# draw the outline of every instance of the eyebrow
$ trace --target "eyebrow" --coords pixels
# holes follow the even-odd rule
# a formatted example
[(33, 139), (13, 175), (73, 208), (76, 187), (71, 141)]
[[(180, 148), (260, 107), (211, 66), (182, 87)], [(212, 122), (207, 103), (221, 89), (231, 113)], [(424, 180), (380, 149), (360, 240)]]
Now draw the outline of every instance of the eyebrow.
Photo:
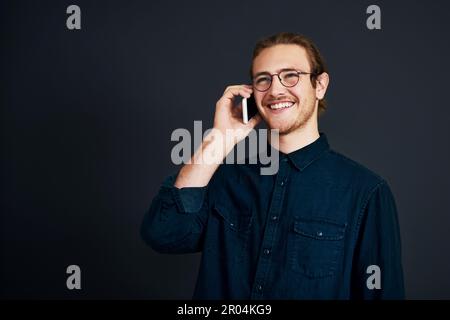
[[(285, 71), (296, 70), (300, 70), (300, 68), (288, 67), (289, 68), (284, 68), (276, 70), (276, 73), (279, 73)], [(253, 76), (255, 78), (261, 75), (266, 74), (270, 74), (270, 72), (266, 71), (262, 71), (257, 73)]]

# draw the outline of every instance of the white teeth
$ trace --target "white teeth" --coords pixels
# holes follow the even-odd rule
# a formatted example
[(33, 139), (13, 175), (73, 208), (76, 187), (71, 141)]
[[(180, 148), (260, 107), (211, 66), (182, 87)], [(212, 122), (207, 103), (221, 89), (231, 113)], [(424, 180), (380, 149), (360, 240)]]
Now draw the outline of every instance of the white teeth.
[(270, 105), (270, 108), (273, 109), (278, 109), (291, 107), (294, 103), (292, 102), (284, 102), (282, 103), (281, 103)]

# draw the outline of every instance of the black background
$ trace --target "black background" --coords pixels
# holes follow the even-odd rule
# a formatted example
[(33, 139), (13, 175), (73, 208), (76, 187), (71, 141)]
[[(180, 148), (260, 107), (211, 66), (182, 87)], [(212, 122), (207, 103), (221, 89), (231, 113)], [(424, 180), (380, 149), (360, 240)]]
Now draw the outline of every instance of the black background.
[[(387, 179), (396, 197), (401, 226), (407, 299), (450, 299), (450, 207), (449, 202), (450, 178), (448, 77), (450, 52), (448, 32), (449, 3), (444, 1), (180, 1), (1, 1), (1, 111), (2, 131), (1, 254), (0, 287), (2, 298), (121, 298), (191, 298), (201, 255), (160, 255), (145, 246), (138, 233), (143, 216), (164, 177), (176, 170), (170, 159), (172, 130), (184, 127), (193, 132), (193, 120), (202, 120), (204, 130), (211, 126), (215, 104), (227, 85), (247, 83), (252, 48), (259, 38), (281, 31), (300, 32), (313, 39), (328, 62), (331, 80), (327, 94), (329, 109), (320, 121), (320, 130), (326, 132), (332, 147), (375, 171)], [(82, 291), (66, 289), (66, 266), (78, 264), (82, 271)], [(73, 31), (66, 29), (66, 8), (71, 4), (80, 5), (82, 29)], [(382, 30), (368, 30), (366, 9), (372, 3), (381, 7)]]

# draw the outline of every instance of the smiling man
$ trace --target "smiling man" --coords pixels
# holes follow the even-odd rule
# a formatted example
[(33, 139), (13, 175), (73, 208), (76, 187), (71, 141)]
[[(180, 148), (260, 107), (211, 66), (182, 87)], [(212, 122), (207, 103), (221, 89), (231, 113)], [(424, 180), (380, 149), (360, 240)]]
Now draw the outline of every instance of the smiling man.
[[(203, 299), (402, 299), (404, 294), (399, 227), (394, 197), (386, 181), (368, 169), (330, 148), (326, 135), (318, 130), (318, 116), (326, 110), (324, 98), (329, 82), (329, 77), (324, 61), (315, 45), (304, 36), (290, 33), (280, 33), (259, 41), (254, 50), (251, 71), (252, 85), (229, 85), (217, 103), (213, 130), (193, 156), (193, 161), (165, 180), (144, 218), (141, 230), (143, 238), (155, 250), (162, 253), (178, 253), (203, 252), (194, 298)], [(279, 171), (274, 175), (260, 175), (259, 164), (206, 164), (198, 160), (205, 154), (225, 155), (232, 150), (223, 144), (223, 137), (229, 129), (241, 130), (242, 134), (238, 140), (242, 140), (262, 119), (270, 130), (279, 130), (279, 143), (269, 146), (273, 152), (279, 152)], [(241, 121), (241, 107), (233, 107), (233, 99), (238, 96), (249, 98), (252, 93), (255, 99), (259, 113), (246, 124)]]

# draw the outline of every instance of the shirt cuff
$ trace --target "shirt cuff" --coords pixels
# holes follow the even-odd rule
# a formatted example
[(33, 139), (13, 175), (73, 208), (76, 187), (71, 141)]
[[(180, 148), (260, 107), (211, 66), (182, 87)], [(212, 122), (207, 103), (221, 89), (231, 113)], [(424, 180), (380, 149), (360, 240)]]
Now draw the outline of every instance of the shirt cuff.
[(207, 187), (192, 187), (178, 188), (174, 186), (175, 181), (178, 173), (169, 176), (163, 181), (162, 185), (161, 196), (166, 199), (170, 198), (174, 200), (177, 206), (179, 212), (186, 213), (192, 213), (200, 211), (204, 203), (207, 189)]

